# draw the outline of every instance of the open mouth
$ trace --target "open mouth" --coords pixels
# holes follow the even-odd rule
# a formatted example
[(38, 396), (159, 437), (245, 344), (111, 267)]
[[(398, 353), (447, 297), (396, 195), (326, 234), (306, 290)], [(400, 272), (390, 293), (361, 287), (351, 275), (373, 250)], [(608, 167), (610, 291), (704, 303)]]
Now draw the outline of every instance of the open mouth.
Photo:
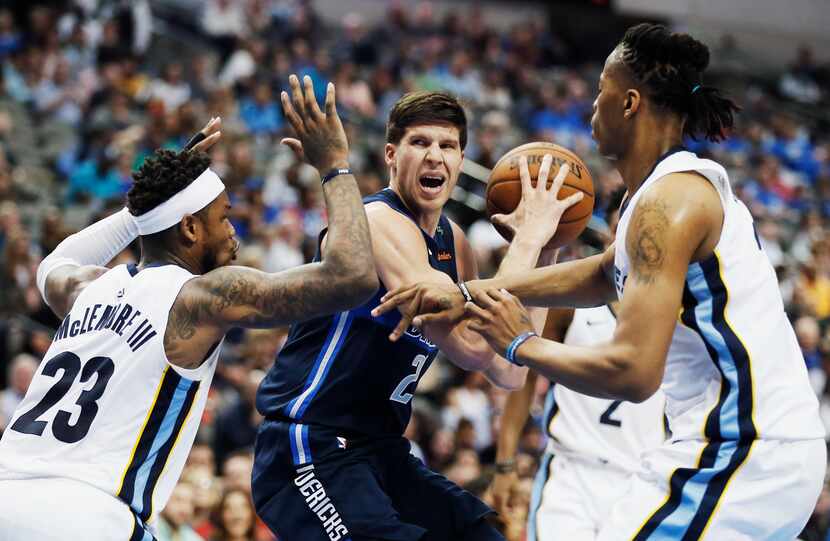
[(436, 175), (426, 174), (419, 177), (419, 182), (422, 188), (426, 191), (432, 193), (436, 193), (440, 191), (445, 182), (445, 178), (440, 175)]

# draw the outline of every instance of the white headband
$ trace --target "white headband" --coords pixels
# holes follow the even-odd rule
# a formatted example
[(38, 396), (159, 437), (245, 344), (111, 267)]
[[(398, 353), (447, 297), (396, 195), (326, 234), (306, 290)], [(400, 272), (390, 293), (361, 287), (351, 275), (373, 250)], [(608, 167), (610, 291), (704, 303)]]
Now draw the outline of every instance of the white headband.
[(218, 197), (225, 189), (223, 182), (215, 172), (208, 168), (184, 189), (174, 195), (168, 200), (149, 211), (139, 216), (133, 216), (138, 227), (139, 235), (150, 235), (164, 230), (180, 222), (186, 214), (194, 214), (208, 205)]

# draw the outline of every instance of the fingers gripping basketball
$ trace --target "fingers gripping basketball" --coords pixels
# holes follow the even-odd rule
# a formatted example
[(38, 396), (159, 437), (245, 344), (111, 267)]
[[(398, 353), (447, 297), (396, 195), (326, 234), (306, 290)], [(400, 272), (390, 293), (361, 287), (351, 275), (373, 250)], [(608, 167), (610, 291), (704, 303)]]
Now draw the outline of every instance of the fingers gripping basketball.
[[(546, 186), (550, 187), (562, 164), (568, 164), (570, 170), (557, 196), (560, 201), (577, 192), (583, 192), (583, 199), (567, 209), (560, 220), (556, 233), (549, 243), (547, 247), (561, 247), (576, 239), (586, 226), (592, 214), (594, 203), (594, 190), (592, 178), (588, 169), (582, 160), (572, 152), (556, 144), (544, 142), (534, 142), (517, 147), (503, 156), (494, 167), (489, 177), (486, 192), (486, 208), (489, 218), (496, 214), (508, 214), (514, 211), (521, 199), (522, 185), (520, 171), (520, 156), (526, 156), (532, 185), (535, 186), (544, 155), (550, 153), (553, 157), (553, 162)], [(498, 224), (493, 225), (508, 241), (512, 236), (512, 232)]]

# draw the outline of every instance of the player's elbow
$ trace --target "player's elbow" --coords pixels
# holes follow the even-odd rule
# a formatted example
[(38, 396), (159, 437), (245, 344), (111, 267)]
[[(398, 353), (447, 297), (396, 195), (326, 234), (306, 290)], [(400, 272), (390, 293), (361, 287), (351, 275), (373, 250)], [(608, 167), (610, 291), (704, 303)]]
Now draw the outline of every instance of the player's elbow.
[(644, 402), (657, 392), (662, 381), (662, 371), (655, 368), (658, 363), (650, 363), (640, 357), (633, 351), (617, 351), (611, 360), (614, 374), (606, 380), (612, 383), (608, 394), (616, 399), (634, 403)]
[(460, 368), (467, 371), (478, 371), (485, 372), (490, 369), (493, 357), (493, 352), (484, 340), (467, 340), (461, 339), (452, 344), (444, 343), (441, 347), (442, 350), (453, 363)]
[(646, 369), (642, 366), (630, 366), (620, 379), (619, 399), (634, 403), (640, 403), (647, 400), (656, 393), (659, 388), (662, 381), (662, 374), (656, 370)]
[(334, 283), (339, 291), (345, 296), (347, 304), (357, 305), (366, 301), (377, 291), (379, 284), (373, 257), (345, 257), (343, 258), (333, 258), (329, 261)]
[(656, 385), (651, 382), (637, 382), (626, 386), (621, 391), (619, 398), (626, 401), (634, 403), (641, 403), (647, 400), (656, 393), (659, 388), (659, 381)]

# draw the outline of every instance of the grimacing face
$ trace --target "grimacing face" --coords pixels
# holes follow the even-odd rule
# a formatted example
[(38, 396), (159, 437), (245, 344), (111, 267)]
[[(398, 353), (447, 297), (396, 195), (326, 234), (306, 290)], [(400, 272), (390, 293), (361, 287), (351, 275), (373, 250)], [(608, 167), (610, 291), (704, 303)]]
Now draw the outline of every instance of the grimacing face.
[(231, 205), (226, 191), (224, 191), (198, 215), (204, 227), (204, 235), (202, 239), (202, 272), (206, 273), (216, 268), (230, 264), (236, 257), (239, 247), (239, 242), (235, 235), (235, 229), (228, 218)]
[(459, 129), (452, 124), (427, 124), (408, 127), (398, 145), (387, 143), (385, 150), (385, 159), (400, 192), (401, 197), (410, 209), (416, 214), (440, 211), (448, 200), (457, 182), (464, 154), (461, 148)]

